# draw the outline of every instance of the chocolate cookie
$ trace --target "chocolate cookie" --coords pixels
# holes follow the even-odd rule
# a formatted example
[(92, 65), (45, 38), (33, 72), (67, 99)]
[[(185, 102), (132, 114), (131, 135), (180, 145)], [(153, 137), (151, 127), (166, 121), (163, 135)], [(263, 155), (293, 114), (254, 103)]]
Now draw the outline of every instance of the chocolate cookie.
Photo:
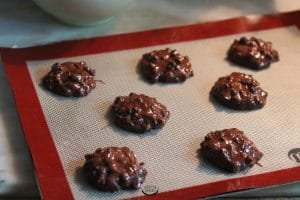
[(172, 50), (168, 48), (165, 49), (153, 51), (149, 53), (144, 54), (140, 63), (140, 67), (142, 75), (149, 81), (153, 83), (156, 82), (183, 82), (188, 78), (193, 76), (193, 72), (191, 64), (188, 57), (180, 55), (176, 50)]
[(154, 98), (141, 94), (130, 93), (129, 96), (120, 96), (116, 98), (112, 107), (112, 111), (116, 125), (126, 130), (138, 133), (142, 133), (152, 130), (150, 129), (155, 129), (162, 128), (165, 124), (169, 117), (169, 112), (165, 106), (160, 103)]
[(244, 132), (239, 130), (235, 128), (226, 129), (219, 131), (211, 132), (206, 136), (204, 141), (199, 145), (201, 145), (200, 152), (204, 159), (217, 166), (229, 172), (239, 172), (251, 167), (255, 164), (261, 159), (263, 155), (255, 146), (252, 141), (245, 136)]
[(249, 39), (245, 37), (243, 37), (239, 39), (241, 40), (235, 40), (231, 46), (228, 51), (228, 60), (239, 65), (258, 70), (263, 69), (269, 67), (271, 63), (279, 61), (279, 56), (277, 51), (273, 49), (272, 48), (272, 43), (263, 41), (263, 40), (252, 37)]
[(261, 89), (259, 82), (255, 80), (252, 76), (243, 73), (233, 72), (232, 74), (224, 77), (219, 78), (213, 87), (211, 91), (211, 95), (218, 101), (230, 108), (238, 110), (251, 110), (261, 108), (265, 105), (267, 96), (267, 92)]
[(88, 181), (102, 191), (106, 191), (113, 192), (118, 191), (124, 189), (136, 189), (140, 188), (145, 179), (147, 172), (143, 167), (144, 163), (139, 163), (134, 153), (127, 147), (108, 147), (104, 148), (98, 148), (94, 153), (85, 155), (84, 171)]
[(96, 87), (96, 82), (94, 79), (95, 71), (88, 67), (86, 63), (82, 61), (83, 62), (75, 62), (55, 63), (52, 67), (50, 72), (43, 78), (42, 83), (44, 87), (53, 92), (60, 95), (69, 97), (70, 96), (79, 97), (86, 96), (90, 91)]

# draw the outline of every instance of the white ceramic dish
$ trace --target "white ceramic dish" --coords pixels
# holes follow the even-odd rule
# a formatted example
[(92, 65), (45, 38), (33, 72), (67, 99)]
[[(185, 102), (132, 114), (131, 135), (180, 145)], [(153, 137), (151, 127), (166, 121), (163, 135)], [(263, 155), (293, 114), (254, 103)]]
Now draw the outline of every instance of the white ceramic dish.
[(44, 10), (58, 19), (64, 22), (75, 25), (95, 25), (106, 21), (116, 14), (124, 10), (130, 0), (33, 0), (36, 4)]

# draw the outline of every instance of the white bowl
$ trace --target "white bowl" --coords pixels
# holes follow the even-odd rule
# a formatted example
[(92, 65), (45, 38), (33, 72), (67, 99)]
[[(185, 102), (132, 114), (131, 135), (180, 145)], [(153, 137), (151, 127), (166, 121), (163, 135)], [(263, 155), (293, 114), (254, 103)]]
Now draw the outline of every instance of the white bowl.
[(33, 0), (38, 6), (55, 17), (67, 23), (75, 25), (93, 25), (105, 22), (106, 21), (117, 13), (122, 11), (126, 6), (130, 0)]

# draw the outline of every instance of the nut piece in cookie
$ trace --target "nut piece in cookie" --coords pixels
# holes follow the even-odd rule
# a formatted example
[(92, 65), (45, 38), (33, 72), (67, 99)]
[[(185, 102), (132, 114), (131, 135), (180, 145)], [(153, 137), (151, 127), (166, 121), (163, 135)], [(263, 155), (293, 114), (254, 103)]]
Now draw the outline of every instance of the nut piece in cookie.
[(210, 132), (206, 137), (205, 135), (205, 140), (201, 144), (200, 153), (203, 158), (218, 167), (229, 172), (233, 172), (234, 173), (242, 171), (252, 166), (259, 163), (257, 162), (262, 158), (263, 154), (256, 148), (252, 141), (245, 136), (244, 132), (239, 130), (235, 128), (230, 129), (225, 129), (220, 131)]
[(272, 48), (272, 43), (270, 42), (263, 41), (263, 40), (252, 37), (249, 39), (245, 37), (241, 37), (240, 40), (235, 40), (229, 49), (227, 55), (228, 60), (236, 64), (257, 70), (262, 69), (269, 67), (271, 63), (279, 61), (279, 56), (277, 51), (273, 49)]
[(94, 79), (95, 71), (89, 67), (88, 67), (86, 63), (82, 61), (83, 62), (75, 62), (55, 63), (52, 67), (50, 72), (43, 78), (42, 83), (44, 87), (53, 92), (59, 95), (70, 97), (68, 96), (80, 97), (88, 95), (89, 92), (96, 87), (96, 82)]
[(85, 159), (86, 161), (83, 168), (88, 181), (97, 188), (102, 191), (109, 192), (113, 192), (126, 189), (136, 189), (140, 188), (145, 179), (147, 172), (143, 167), (144, 163), (139, 163), (133, 151), (132, 151), (127, 147), (107, 147), (105, 148), (98, 148), (94, 153), (85, 155)]
[(165, 105), (160, 103), (154, 98), (141, 94), (130, 93), (129, 96), (120, 96), (116, 98), (112, 106), (112, 111), (114, 119), (116, 125), (128, 131), (139, 133), (143, 133), (152, 130), (150, 129), (155, 129), (162, 128), (168, 120), (170, 114)]
[(260, 86), (259, 82), (249, 75), (242, 73), (237, 72), (233, 72), (233, 73), (227, 76), (219, 78), (213, 87), (211, 91), (211, 95), (218, 101), (224, 105), (230, 108), (238, 110), (252, 110), (261, 108), (265, 105), (267, 96), (267, 92), (263, 90)]
[(168, 48), (162, 50), (156, 50), (149, 53), (144, 54), (140, 62), (140, 69), (141, 73), (148, 81), (153, 83), (158, 82), (183, 82), (188, 78), (193, 76), (193, 72), (191, 64), (187, 56), (183, 56), (176, 51), (177, 50), (172, 50)]

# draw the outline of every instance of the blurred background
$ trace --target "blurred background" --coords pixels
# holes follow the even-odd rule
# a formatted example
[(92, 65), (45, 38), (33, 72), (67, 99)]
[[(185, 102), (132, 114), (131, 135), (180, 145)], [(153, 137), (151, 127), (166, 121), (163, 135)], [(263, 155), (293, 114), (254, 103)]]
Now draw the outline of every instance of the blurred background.
[[(108, 7), (112, 9), (106, 12), (112, 12), (114, 17), (106, 23), (94, 26), (77, 27), (62, 23), (46, 13), (42, 10), (33, 2), (29, 0), (10, 0), (1, 2), (0, 9), (0, 29), (1, 33), (0, 42), (0, 46), (5, 47), (24, 47), (64, 40), (83, 38), (129, 32), (173, 26), (226, 19), (243, 15), (283, 12), (300, 9), (300, 1), (292, 0), (242, 0), (190, 0), (186, 1), (178, 0), (126, 0), (125, 3), (121, 0), (113, 0)], [(74, 2), (73, 7), (77, 8), (77, 13), (73, 8), (73, 13), (77, 14), (79, 19), (86, 15), (83, 13), (89, 12), (90, 8), (86, 2), (94, 2), (94, 7), (98, 1), (101, 6), (105, 0), (94, 0), (85, 1), (75, 0), (35, 0), (39, 2), (47, 1), (52, 2), (58, 2), (57, 7), (63, 7), (65, 2)], [(122, 2), (121, 6), (115, 6), (118, 2)], [(59, 12), (54, 10), (53, 4), (52, 12)], [(65, 12), (70, 11), (70, 9), (65, 9)]]

